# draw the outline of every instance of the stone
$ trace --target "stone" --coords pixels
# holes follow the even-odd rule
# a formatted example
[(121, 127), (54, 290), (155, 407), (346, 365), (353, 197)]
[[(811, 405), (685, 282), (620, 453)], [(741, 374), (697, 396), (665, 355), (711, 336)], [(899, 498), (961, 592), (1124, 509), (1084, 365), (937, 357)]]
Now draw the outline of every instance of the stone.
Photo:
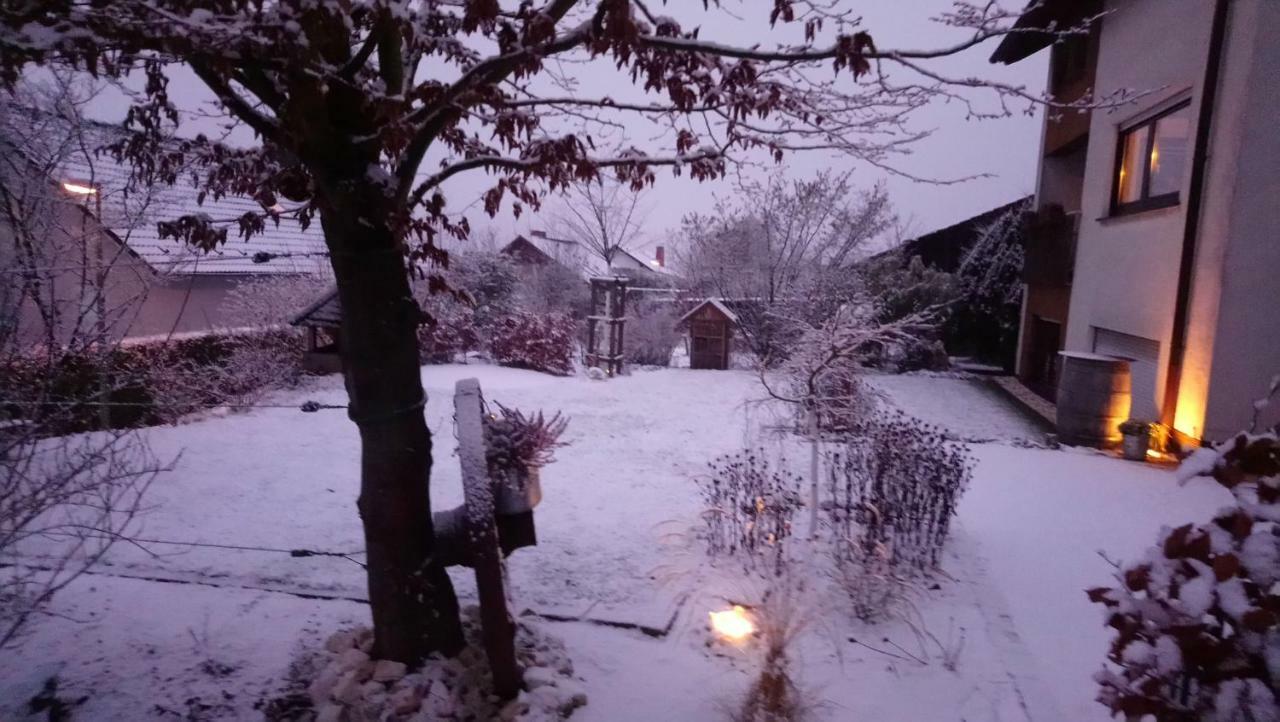
[(324, 648), (331, 653), (338, 654), (348, 649), (355, 647), (356, 643), (356, 636), (354, 632), (349, 630), (345, 631), (340, 631), (330, 636), (324, 644)]
[(442, 719), (456, 716), (456, 706), (453, 699), (446, 690), (433, 690), (424, 699), (421, 706), (421, 711), (427, 715), (427, 719)]
[(352, 648), (344, 651), (337, 656), (335, 663), (338, 667), (344, 671), (350, 670), (369, 660), (368, 654), (358, 649)]
[(557, 675), (556, 671), (545, 667), (529, 667), (524, 672), (523, 680), (525, 688), (529, 690), (533, 690), (546, 685), (555, 685)]
[(379, 688), (378, 691), (368, 693), (359, 705), (363, 718), (371, 720), (377, 720), (381, 718), (388, 704), (389, 699), (386, 693)]
[(555, 687), (548, 685), (531, 690), (528, 695), (528, 701), (532, 708), (550, 711), (558, 711), (565, 700), (561, 700), (561, 695)]
[(344, 716), (344, 709), (341, 705), (332, 703), (326, 703), (317, 707), (317, 710), (314, 722), (343, 722)]
[(381, 682), (392, 682), (400, 679), (405, 676), (407, 669), (405, 664), (390, 660), (378, 660), (372, 672), (372, 679)]
[(575, 692), (570, 698), (567, 709), (563, 708), (560, 710), (566, 714), (573, 711), (575, 709), (586, 706), (588, 702), (588, 698), (585, 692)]
[(402, 689), (412, 689), (420, 695), (429, 684), (423, 674), (419, 672), (415, 672), (407, 675), (394, 683), (391, 688), (392, 693), (397, 692)]
[(355, 639), (356, 647), (367, 654), (372, 654), (372, 650), (374, 643), (375, 637), (372, 629), (365, 627), (356, 630)]
[(404, 715), (412, 712), (418, 709), (421, 703), (421, 699), (416, 690), (412, 687), (405, 687), (391, 694), (388, 701), (390, 708), (395, 714)]
[(366, 660), (353, 669), (356, 674), (358, 680), (362, 683), (368, 682), (372, 677), (377, 663), (372, 660)]
[(341, 671), (332, 666), (323, 668), (308, 687), (308, 693), (314, 705), (318, 708), (330, 699), (330, 695), (341, 677)]
[(349, 705), (359, 701), (362, 695), (362, 684), (356, 677), (356, 672), (353, 670), (345, 672), (336, 684), (332, 691), (332, 696), (334, 700)]
[(522, 699), (516, 699), (504, 706), (499, 714), (499, 718), (505, 722), (510, 722), (525, 714), (529, 708), (528, 702)]

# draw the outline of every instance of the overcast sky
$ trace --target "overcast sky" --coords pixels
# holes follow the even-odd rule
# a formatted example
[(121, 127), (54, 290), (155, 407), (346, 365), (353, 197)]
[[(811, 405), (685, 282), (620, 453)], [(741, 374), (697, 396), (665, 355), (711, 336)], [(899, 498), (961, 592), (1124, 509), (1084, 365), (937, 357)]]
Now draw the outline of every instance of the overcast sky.
[[(927, 107), (914, 115), (914, 129), (933, 131), (933, 135), (914, 145), (910, 155), (895, 162), (897, 168), (912, 175), (943, 179), (986, 174), (990, 176), (952, 185), (921, 184), (831, 153), (791, 154), (783, 162), (787, 173), (798, 178), (824, 168), (854, 171), (854, 181), (862, 187), (884, 182), (910, 237), (940, 228), (1033, 192), (1042, 112), (1024, 113), (1026, 102), (1014, 103), (1015, 116), (994, 120), (966, 120), (964, 110), (955, 104)], [(865, 8), (864, 25), (881, 48), (917, 48), (940, 47), (962, 40), (968, 33), (930, 20), (950, 7), (950, 0), (883, 0), (857, 3)], [(697, 183), (684, 178), (673, 178), (669, 169), (657, 169), (658, 184), (646, 197), (645, 247), (672, 243), (671, 234), (684, 214), (709, 209), (716, 196), (733, 193), (730, 182)], [(696, 0), (672, 0), (666, 12), (686, 1), (689, 15), (676, 14), (684, 25), (702, 24), (701, 39), (737, 44), (790, 42), (794, 39), (771, 33), (764, 21), (772, 0), (727, 0), (726, 6), (745, 21), (728, 20), (710, 25)], [(992, 40), (933, 67), (955, 77), (978, 77), (1023, 86), (1037, 94), (1044, 88), (1047, 52), (1013, 66), (991, 65), (986, 61), (998, 41)], [(458, 176), (445, 187), (451, 211), (466, 213), (475, 229), (493, 225), (500, 239), (550, 224), (549, 214), (527, 214), (517, 221), (507, 212), (490, 221), (476, 199), (494, 180), (482, 172)], [(637, 97), (632, 89), (617, 88), (619, 77), (607, 61), (576, 66), (586, 91), (597, 92), (602, 88), (615, 98)], [(176, 71), (169, 93), (182, 108), (207, 107), (208, 93), (191, 74)], [(126, 105), (120, 93), (108, 92), (89, 111), (101, 121), (120, 121)], [(651, 128), (636, 127), (634, 144), (669, 152), (671, 142), (653, 138)], [(989, 92), (974, 92), (973, 96), (983, 108), (996, 107)], [(234, 136), (242, 143), (252, 141), (247, 133)], [(841, 75), (842, 82), (854, 82), (847, 73)]]

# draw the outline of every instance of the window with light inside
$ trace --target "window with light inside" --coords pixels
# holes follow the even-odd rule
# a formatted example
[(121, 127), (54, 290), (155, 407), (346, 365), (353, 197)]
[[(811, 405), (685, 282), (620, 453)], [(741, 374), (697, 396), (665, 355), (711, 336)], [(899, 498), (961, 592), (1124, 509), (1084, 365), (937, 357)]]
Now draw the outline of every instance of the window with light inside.
[(1189, 160), (1191, 143), (1191, 118), (1189, 101), (1184, 101), (1173, 107), (1141, 122), (1122, 129), (1117, 150), (1117, 165), (1111, 211), (1118, 214), (1176, 205)]

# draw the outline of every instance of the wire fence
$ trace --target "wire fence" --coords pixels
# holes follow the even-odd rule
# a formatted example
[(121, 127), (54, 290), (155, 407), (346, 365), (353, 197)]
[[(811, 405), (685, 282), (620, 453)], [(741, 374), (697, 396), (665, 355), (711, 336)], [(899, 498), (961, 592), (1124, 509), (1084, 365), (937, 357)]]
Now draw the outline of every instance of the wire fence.
[(362, 567), (367, 565), (353, 557), (366, 555), (364, 550), (342, 552), (304, 548), (287, 548), (208, 542), (197, 542), (178, 540), (141, 538), (124, 535), (87, 532), (69, 532), (48, 530), (37, 533), (38, 536), (80, 539), (99, 539), (104, 541), (123, 542), (144, 548), (148, 545), (178, 546), (177, 547), (281, 554), (296, 558), (325, 557), (345, 559)]

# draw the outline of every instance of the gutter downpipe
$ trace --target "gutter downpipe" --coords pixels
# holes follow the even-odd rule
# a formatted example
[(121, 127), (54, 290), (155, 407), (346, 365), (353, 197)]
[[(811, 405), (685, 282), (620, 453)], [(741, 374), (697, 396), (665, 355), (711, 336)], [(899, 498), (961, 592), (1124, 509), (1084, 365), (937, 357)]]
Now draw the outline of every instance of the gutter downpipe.
[(1162, 423), (1172, 429), (1175, 419), (1185, 357), (1189, 307), (1208, 154), (1222, 58), (1225, 42), (1230, 0), (1216, 0), (1197, 122), (1195, 143), (1175, 301), (1169, 363), (1166, 375), (1161, 414)]

